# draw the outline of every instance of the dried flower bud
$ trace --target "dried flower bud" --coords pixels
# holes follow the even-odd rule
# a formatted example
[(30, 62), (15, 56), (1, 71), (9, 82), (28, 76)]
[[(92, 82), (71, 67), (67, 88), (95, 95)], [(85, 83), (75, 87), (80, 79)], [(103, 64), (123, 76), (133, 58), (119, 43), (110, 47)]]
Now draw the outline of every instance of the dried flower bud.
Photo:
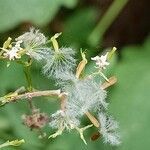
[(40, 113), (39, 110), (40, 109), (35, 109), (32, 113), (31, 115), (24, 115), (22, 116), (23, 122), (26, 126), (32, 129), (39, 129), (45, 126), (49, 121), (49, 117), (44, 113)]

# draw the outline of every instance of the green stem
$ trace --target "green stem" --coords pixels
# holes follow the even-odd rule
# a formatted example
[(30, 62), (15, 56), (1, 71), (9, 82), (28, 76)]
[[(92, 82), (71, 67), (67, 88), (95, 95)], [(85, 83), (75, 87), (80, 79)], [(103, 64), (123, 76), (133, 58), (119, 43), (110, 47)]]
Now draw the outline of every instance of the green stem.
[(100, 72), (100, 75), (108, 82), (109, 82), (108, 78), (105, 76), (103, 72)]
[[(27, 63), (24, 63), (24, 72), (28, 86), (27, 84), (27, 90), (30, 92), (34, 91), (33, 90), (32, 82), (31, 73), (31, 69), (32, 59), (30, 58)], [(30, 100), (32, 99), (28, 99), (29, 106), (32, 112), (33, 108), (34, 110), (34, 105), (32, 101)]]
[(109, 81), (109, 80), (101, 70), (96, 72), (95, 72), (89, 75), (88, 77), (96, 76), (97, 75), (101, 75), (108, 83)]
[(32, 85), (32, 81), (30, 72), (31, 66), (29, 65), (30, 66), (25, 66), (24, 69), (24, 71), (27, 83), (28, 84), (27, 89), (28, 91), (32, 91), (33, 89)]
[[(31, 70), (31, 64), (29, 65), (25, 65), (24, 70), (25, 75), (28, 86), (27, 85), (27, 90), (30, 92), (34, 91), (33, 90), (32, 82), (30, 68)], [(31, 112), (34, 108), (34, 105), (32, 101), (30, 100), (32, 99), (28, 99), (29, 107), (31, 110)]]
[(96, 46), (99, 42), (100, 41), (101, 41), (104, 34), (116, 18), (122, 10), (129, 0), (114, 0), (113, 2), (106, 13), (104, 15), (99, 22), (89, 37), (89, 39), (88, 39), (90, 44), (92, 45), (90, 46)]

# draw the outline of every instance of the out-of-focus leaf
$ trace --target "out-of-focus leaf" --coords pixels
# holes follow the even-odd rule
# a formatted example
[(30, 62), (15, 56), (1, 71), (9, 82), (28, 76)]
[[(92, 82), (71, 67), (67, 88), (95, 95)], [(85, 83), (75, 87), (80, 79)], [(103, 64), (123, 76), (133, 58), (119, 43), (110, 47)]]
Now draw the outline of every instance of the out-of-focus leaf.
[(13, 92), (10, 90), (15, 90), (23, 85), (25, 85), (26, 84), (24, 80), (24, 76), (22, 66), (18, 64), (12, 63), (11, 64), (9, 67), (6, 67), (6, 63), (4, 63), (0, 62), (0, 93), (2, 97), (4, 93), (5, 94), (9, 92)]
[(132, 47), (128, 47), (123, 50), (123, 57), (121, 62), (116, 66), (116, 69), (115, 74), (116, 72), (118, 78), (118, 82), (114, 90), (112, 91), (110, 99), (110, 105), (111, 111), (115, 115), (117, 119), (120, 124), (120, 128), (122, 137), (122, 142), (121, 146), (116, 149), (119, 150), (135, 150), (148, 149), (150, 146), (149, 138), (150, 136), (150, 129), (149, 131), (150, 123), (150, 99), (149, 101), (150, 93), (150, 68), (149, 70), (150, 62), (150, 50), (149, 52), (150, 44), (150, 40), (149, 40), (142, 46), (137, 47), (130, 46)]
[(94, 24), (95, 10), (91, 8), (87, 8), (79, 11), (79, 10), (77, 11), (72, 15), (68, 18), (64, 25), (63, 37), (63, 41), (65, 44), (72, 45), (79, 48), (84, 46), (88, 43), (86, 43), (87, 38), (91, 32), (92, 28), (93, 30)]
[(61, 6), (65, 6), (69, 8), (71, 8), (75, 6), (77, 2), (77, 0), (1, 0), (0, 3), (0, 16), (1, 20), (0, 27), (0, 32), (3, 32), (9, 29), (11, 29), (15, 27), (17, 25), (22, 22), (32, 22), (33, 24), (40, 25), (40, 26), (44, 25), (53, 19), (54, 16), (57, 12)]

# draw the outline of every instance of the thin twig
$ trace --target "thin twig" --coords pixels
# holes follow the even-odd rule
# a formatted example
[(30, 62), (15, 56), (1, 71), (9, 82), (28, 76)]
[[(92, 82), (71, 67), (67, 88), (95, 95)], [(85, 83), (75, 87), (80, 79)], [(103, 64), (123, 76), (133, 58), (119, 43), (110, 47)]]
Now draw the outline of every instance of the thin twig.
[(18, 95), (11, 96), (11, 94), (9, 98), (8, 96), (9, 101), (15, 101), (21, 99), (30, 99), (35, 97), (48, 96), (59, 96), (61, 92), (59, 91), (61, 90), (49, 90), (45, 91), (40, 91), (30, 92)]

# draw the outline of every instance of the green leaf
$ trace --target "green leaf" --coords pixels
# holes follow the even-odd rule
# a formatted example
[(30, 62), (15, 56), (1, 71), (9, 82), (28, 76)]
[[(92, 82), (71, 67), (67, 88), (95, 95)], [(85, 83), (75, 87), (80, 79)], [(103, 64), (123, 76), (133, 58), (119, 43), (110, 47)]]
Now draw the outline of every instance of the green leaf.
[(96, 13), (94, 9), (90, 8), (84, 8), (84, 9), (76, 11), (69, 17), (68, 18), (64, 24), (63, 39), (63, 43), (68, 45), (72, 45), (79, 48), (84, 46), (87, 45), (86, 40), (87, 42), (87, 38), (91, 32), (94, 26), (94, 22), (95, 14)]
[(0, 27), (0, 32), (2, 32), (6, 31), (15, 27), (19, 24), (23, 22), (31, 22), (36, 25), (41, 26), (42, 26), (46, 24), (51, 21), (61, 6), (65, 6), (69, 8), (71, 8), (75, 6), (77, 2), (77, 0), (36, 0), (1, 0), (0, 3), (1, 8), (0, 11), (0, 16), (1, 20)]
[(133, 46), (127, 47), (123, 49), (123, 57), (121, 62), (116, 66), (116, 70), (115, 74), (116, 74), (118, 78), (118, 82), (116, 86), (112, 92), (110, 99), (110, 108), (114, 115), (120, 124), (120, 129), (122, 137), (122, 142), (121, 146), (116, 149), (119, 150), (135, 150), (148, 149), (150, 146), (149, 138), (150, 136), (150, 116), (149, 118), (150, 112), (150, 99), (149, 101), (150, 93), (150, 68), (149, 70), (150, 62), (150, 50), (149, 52), (150, 44), (150, 39), (142, 46)]

